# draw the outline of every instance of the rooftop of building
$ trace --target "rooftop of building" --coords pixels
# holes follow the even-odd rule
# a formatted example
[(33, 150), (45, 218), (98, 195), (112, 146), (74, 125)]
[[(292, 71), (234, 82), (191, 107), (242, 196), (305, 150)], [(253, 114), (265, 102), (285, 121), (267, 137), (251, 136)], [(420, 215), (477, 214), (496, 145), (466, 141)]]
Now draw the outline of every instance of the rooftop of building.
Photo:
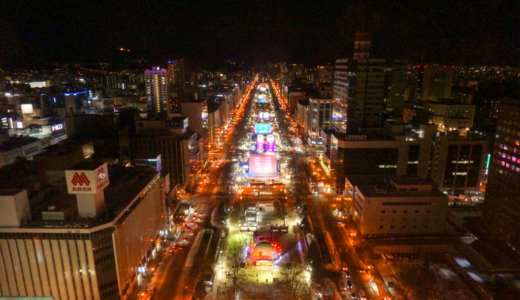
[(17, 137), (12, 137), (6, 140), (4, 140), (0, 146), (0, 152), (5, 152), (13, 150), (32, 143), (39, 141), (40, 139), (32, 137), (26, 136), (19, 136)]
[[(393, 198), (397, 197), (408, 198), (431, 197), (447, 197), (437, 187), (436, 183), (429, 179), (425, 179), (418, 177), (402, 177), (396, 176), (391, 178), (385, 177), (369, 177), (353, 179), (355, 182), (357, 179), (357, 184), (354, 184), (365, 197), (384, 197)], [(348, 180), (352, 183), (351, 179)]]
[(45, 151), (37, 155), (36, 156), (36, 157), (59, 156), (65, 156), (71, 153), (76, 151), (84, 145), (90, 142), (77, 141), (69, 139), (54, 145), (45, 148)]
[(334, 133), (336, 131), (333, 129), (322, 129), (322, 133), (323, 131), (326, 135), (330, 135)]
[[(151, 181), (158, 173), (155, 169), (149, 166), (140, 166), (130, 167), (116, 166), (108, 165), (109, 184), (104, 190), (106, 208), (106, 212), (95, 219), (90, 219), (80, 218), (78, 214), (76, 195), (69, 195), (66, 190), (53, 190), (46, 192), (44, 198), (36, 200), (30, 199), (30, 205), (32, 219), (22, 226), (31, 228), (46, 227), (58, 228), (73, 225), (77, 225), (83, 228), (91, 228), (113, 220)], [(50, 206), (55, 211), (60, 211), (67, 212), (65, 220), (43, 220), (41, 212), (49, 210)], [(90, 166), (98, 165), (101, 163), (97, 163)]]
[(213, 113), (219, 109), (222, 104), (222, 102), (218, 101), (208, 101), (208, 113)]
[(104, 164), (104, 162), (86, 161), (82, 162), (81, 162), (69, 168), (68, 170), (94, 170), (98, 168)]
[(187, 98), (183, 100), (181, 100), (181, 103), (202, 103), (208, 100), (205, 98), (201, 98), (197, 99), (193, 98)]
[(10, 188), (8, 189), (0, 189), (0, 196), (13, 196), (18, 194), (23, 191), (24, 191), (24, 189), (14, 188)]

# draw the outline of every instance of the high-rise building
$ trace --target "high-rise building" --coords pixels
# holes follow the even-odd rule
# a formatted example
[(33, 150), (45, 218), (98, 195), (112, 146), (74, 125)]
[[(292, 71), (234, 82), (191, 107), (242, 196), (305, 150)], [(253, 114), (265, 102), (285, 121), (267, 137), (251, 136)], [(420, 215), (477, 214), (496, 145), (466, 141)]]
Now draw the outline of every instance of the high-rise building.
[(321, 131), (324, 129), (330, 129), (332, 125), (331, 123), (332, 109), (332, 91), (319, 91), (309, 97), (308, 115), (307, 130), (308, 142), (319, 150), (323, 147), (323, 142), (321, 138)]
[(173, 84), (178, 86), (180, 88), (184, 88), (186, 79), (185, 76), (185, 67), (184, 62), (181, 58), (181, 60), (168, 61), (168, 81)]
[(328, 65), (329, 66), (318, 66), (317, 70), (318, 72), (318, 83), (331, 83), (333, 80), (333, 75), (334, 75), (332, 66)]
[(345, 177), (352, 175), (410, 176), (418, 176), (422, 178), (427, 177), (431, 151), (431, 141), (423, 139), (400, 138), (360, 135), (352, 135), (337, 133), (332, 133), (330, 140), (330, 169), (333, 182), (337, 189), (338, 193), (342, 193), (345, 185)]
[(347, 112), (349, 83), (348, 72), (348, 59), (337, 59), (336, 61), (334, 75), (333, 91), (334, 91), (332, 119), (333, 127), (336, 131), (346, 133), (346, 120)]
[(166, 70), (163, 70), (158, 67), (155, 67), (151, 70), (145, 70), (145, 82), (148, 111), (154, 114), (158, 114), (164, 112), (168, 112), (169, 102), (168, 90), (168, 86), (166, 80)]
[(502, 99), (498, 114), (495, 140), (491, 156), (491, 163), (489, 169), (489, 175), (486, 189), (485, 204), (483, 215), (486, 230), (492, 235), (493, 239), (500, 240), (520, 255), (520, 202), (519, 198), (520, 192), (520, 97), (514, 98)]
[(372, 34), (363, 32), (360, 32), (355, 34), (354, 52), (354, 58), (355, 60), (360, 59), (368, 59), (370, 54), (371, 35)]
[(169, 174), (171, 187), (177, 184), (180, 186), (188, 186), (194, 183), (195, 178), (199, 171), (197, 168), (191, 169), (191, 160), (197, 158), (189, 156), (192, 154), (196, 156), (199, 151), (198, 143), (194, 143), (198, 138), (197, 134), (191, 131), (187, 131), (188, 121), (186, 117), (178, 117), (165, 120), (157, 119), (144, 119), (137, 121), (137, 127), (136, 134), (130, 138), (130, 156), (135, 163), (135, 158), (145, 155), (152, 155), (160, 154), (162, 161), (162, 171), (163, 175)]
[(453, 68), (448, 68), (437, 66), (430, 66), (424, 69), (423, 78), (422, 101), (438, 101), (442, 99), (447, 99), (451, 98), (451, 92), (453, 76), (454, 71)]
[(334, 102), (346, 105), (348, 100), (348, 95), (347, 91), (348, 83), (347, 79), (348, 71), (348, 59), (337, 59), (336, 61), (334, 73), (334, 85), (333, 89), (334, 93)]
[(390, 61), (385, 71), (385, 95), (384, 95), (386, 106), (386, 110), (397, 116), (402, 116), (402, 112), (404, 107), (405, 95), (405, 86), (407, 77), (408, 67), (408, 61), (404, 59), (395, 59)]
[(193, 99), (192, 101), (186, 101), (181, 103), (181, 111), (182, 115), (188, 117), (188, 130), (196, 132), (199, 137), (201, 137), (203, 145), (202, 154), (201, 156), (202, 162), (201, 162), (204, 167), (208, 165), (209, 159), (209, 150), (210, 136), (208, 128), (209, 121), (208, 104), (208, 99)]
[(347, 116), (347, 133), (358, 133), (361, 128), (375, 128), (382, 127), (382, 116), (384, 105), (385, 68), (386, 59), (368, 59), (360, 58), (355, 61), (354, 65), (356, 76), (355, 93), (348, 101)]

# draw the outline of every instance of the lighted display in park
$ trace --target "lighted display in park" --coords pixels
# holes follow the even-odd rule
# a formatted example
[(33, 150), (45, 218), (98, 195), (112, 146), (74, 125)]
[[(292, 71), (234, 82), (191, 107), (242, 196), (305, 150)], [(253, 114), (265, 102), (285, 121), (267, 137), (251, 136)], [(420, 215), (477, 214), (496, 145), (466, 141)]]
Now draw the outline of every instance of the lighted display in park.
[(253, 178), (277, 178), (278, 176), (277, 165), (277, 161), (276, 156), (272, 155), (256, 154), (251, 154), (249, 161), (249, 176)]
[(266, 120), (270, 119), (270, 113), (268, 112), (261, 112), (259, 113), (257, 118), (261, 119), (265, 119)]
[(269, 134), (272, 132), (271, 129), (271, 123), (255, 123), (255, 128), (254, 132), (257, 134)]
[(266, 151), (269, 152), (274, 152), (275, 150), (275, 144), (274, 137), (272, 134), (267, 136), (267, 144)]
[(258, 135), (257, 138), (257, 146), (256, 150), (259, 152), (264, 152), (264, 136), (262, 135)]

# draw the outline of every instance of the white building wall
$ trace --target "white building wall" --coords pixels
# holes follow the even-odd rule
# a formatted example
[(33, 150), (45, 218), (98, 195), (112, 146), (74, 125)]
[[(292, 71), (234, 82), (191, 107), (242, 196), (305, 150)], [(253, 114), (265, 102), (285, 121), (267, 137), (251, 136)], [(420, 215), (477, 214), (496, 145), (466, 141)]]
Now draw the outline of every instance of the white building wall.
[[(447, 204), (448, 200), (446, 196), (424, 196), (412, 197), (408, 196), (402, 197), (366, 197), (360, 195), (362, 206), (362, 216), (360, 220), (360, 230), (362, 235), (388, 235), (411, 234), (436, 234), (443, 233), (445, 229), (445, 222), (447, 211)], [(408, 205), (383, 205), (383, 202), (388, 203), (411, 203)], [(419, 205), (416, 203), (431, 203), (428, 205)], [(356, 188), (359, 195), (361, 192)]]

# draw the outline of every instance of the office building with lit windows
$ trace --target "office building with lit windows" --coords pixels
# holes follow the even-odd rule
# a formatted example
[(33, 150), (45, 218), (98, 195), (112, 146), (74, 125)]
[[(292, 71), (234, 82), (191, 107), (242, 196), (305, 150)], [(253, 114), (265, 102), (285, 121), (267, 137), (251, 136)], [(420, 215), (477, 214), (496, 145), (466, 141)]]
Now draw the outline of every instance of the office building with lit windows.
[(308, 143), (313, 146), (316, 150), (321, 151), (323, 150), (323, 142), (321, 138), (321, 131), (324, 129), (330, 129), (332, 126), (332, 107), (333, 103), (331, 91), (318, 91), (309, 97), (309, 104), (307, 112), (307, 131)]
[(480, 185), (484, 169), (485, 156), (488, 150), (486, 139), (467, 138), (453, 135), (440, 134), (434, 138), (432, 156), (432, 160), (430, 165), (431, 173), (431, 178), (437, 182), (439, 190), (454, 198), (472, 198), (472, 200), (483, 200), (483, 195), (480, 191)]
[(148, 111), (154, 114), (158, 114), (162, 112), (168, 112), (169, 97), (168, 94), (167, 73), (166, 70), (161, 70), (159, 67), (155, 67), (151, 70), (145, 70), (145, 83), (147, 103)]
[(41, 194), (37, 201), (30, 199), (26, 190), (18, 189), (0, 190), (0, 248), (2, 255), (0, 261), (0, 296), (5, 297), (52, 297), (58, 300), (66, 299), (71, 300), (126, 299), (135, 294), (137, 282), (148, 273), (147, 262), (152, 256), (157, 255), (159, 240), (166, 227), (163, 183), (159, 173), (149, 166), (131, 167), (109, 166), (105, 163), (81, 162), (65, 170), (66, 189)]
[(486, 231), (491, 234), (493, 240), (498, 240), (520, 255), (520, 201), (519, 197), (520, 193), (520, 97), (515, 98), (502, 99), (498, 114), (495, 140), (491, 156), (483, 216)]
[(337, 59), (335, 66), (333, 88), (334, 95), (333, 102), (333, 109), (332, 116), (333, 128), (339, 132), (346, 132), (347, 111), (349, 86), (350, 80), (348, 72), (348, 59)]

